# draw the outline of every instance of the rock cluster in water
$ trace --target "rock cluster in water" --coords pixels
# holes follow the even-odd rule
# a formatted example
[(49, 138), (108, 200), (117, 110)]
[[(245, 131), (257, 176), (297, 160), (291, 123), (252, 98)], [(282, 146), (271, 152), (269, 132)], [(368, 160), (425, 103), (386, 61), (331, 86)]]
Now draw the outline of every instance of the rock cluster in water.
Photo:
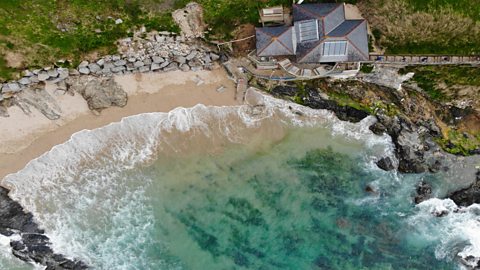
[(8, 190), (0, 186), (0, 234), (9, 237), (13, 255), (26, 262), (34, 262), (46, 266), (46, 270), (53, 270), (72, 269), (79, 270), (88, 268), (86, 264), (80, 261), (73, 259), (69, 259), (62, 255), (53, 252), (49, 239), (33, 220), (32, 214), (24, 212), (20, 204), (12, 200), (8, 195)]

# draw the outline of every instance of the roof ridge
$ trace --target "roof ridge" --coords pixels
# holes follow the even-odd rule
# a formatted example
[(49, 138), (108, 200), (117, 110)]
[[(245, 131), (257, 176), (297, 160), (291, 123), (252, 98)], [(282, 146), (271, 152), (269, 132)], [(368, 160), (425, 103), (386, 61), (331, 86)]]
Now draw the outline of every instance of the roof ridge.
[(315, 45), (306, 52), (297, 62), (299, 62), (305, 58), (307, 56), (315, 49), (321, 44), (325, 41), (325, 39), (321, 39), (319, 40), (318, 40), (316, 45)]
[(323, 20), (324, 16), (322, 17), (323, 16), (318, 16), (318, 14), (316, 14), (307, 9), (306, 10), (303, 6), (302, 8), (302, 5), (296, 4), (297, 7), (301, 7), (299, 8), (305, 12), (309, 13), (309, 14), (314, 16), (317, 20)]
[[(336, 3), (337, 5), (337, 6), (327, 13), (324, 17), (326, 17), (331, 14), (331, 13), (337, 9), (339, 9), (337, 8), (344, 5), (340, 3)], [(344, 18), (345, 20), (345, 16), (344, 14)]]
[(350, 34), (353, 30), (357, 29), (363, 22), (366, 22), (366, 19), (353, 19), (351, 20), (345, 20), (340, 24), (329, 32), (330, 33), (325, 34), (326, 37), (329, 37), (329, 34), (336, 30), (339, 27), (344, 23), (350, 21), (355, 21), (360, 22), (356, 25), (346, 33), (344, 35), (340, 36), (335, 36), (338, 37), (345, 37)]

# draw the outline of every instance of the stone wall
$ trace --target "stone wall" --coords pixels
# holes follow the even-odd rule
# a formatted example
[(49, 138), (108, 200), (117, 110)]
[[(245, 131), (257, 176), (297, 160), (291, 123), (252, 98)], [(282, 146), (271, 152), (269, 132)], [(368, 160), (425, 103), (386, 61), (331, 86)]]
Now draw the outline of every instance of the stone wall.
[(23, 77), (16, 81), (11, 81), (0, 84), (1, 90), (0, 101), (14, 97), (18, 93), (26, 89), (37, 86), (39, 83), (46, 82), (56, 83), (60, 88), (64, 87), (65, 80), (72, 76), (90, 75), (97, 76), (108, 76), (126, 74), (140, 72), (165, 72), (177, 70), (188, 71), (196, 71), (204, 69), (211, 69), (215, 61), (219, 60), (220, 56), (214, 52), (203, 43), (190, 40), (186, 41), (182, 36), (178, 36), (167, 32), (137, 33), (132, 37), (123, 39), (118, 42), (119, 48), (119, 54), (113, 55), (107, 55), (93, 61), (83, 61), (76, 68), (72, 69), (57, 67), (46, 67), (42, 69), (28, 70), (23, 71)]

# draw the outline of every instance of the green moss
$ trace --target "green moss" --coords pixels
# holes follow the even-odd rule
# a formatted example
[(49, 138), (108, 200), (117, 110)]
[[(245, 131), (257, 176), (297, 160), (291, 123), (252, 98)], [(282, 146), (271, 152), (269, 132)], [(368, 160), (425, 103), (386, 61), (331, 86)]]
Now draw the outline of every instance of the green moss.
[(374, 67), (374, 65), (372, 64), (367, 64), (363, 63), (362, 65), (361, 63), (360, 71), (364, 73), (371, 73), (373, 71)]
[(364, 111), (370, 114), (374, 114), (374, 108), (370, 108), (370, 107), (366, 105), (356, 101), (351, 98), (348, 94), (344, 93), (337, 92), (331, 91), (332, 92), (328, 92), (328, 96), (333, 100), (337, 102), (338, 105), (342, 106), (346, 106), (354, 108), (358, 110)]
[(460, 155), (464, 155), (466, 156), (470, 154), (474, 150), (480, 148), (480, 134), (476, 134), (476, 136), (466, 133), (462, 133), (456, 130), (450, 130), (448, 133), (448, 138), (438, 138), (437, 143), (446, 151), (452, 154)]

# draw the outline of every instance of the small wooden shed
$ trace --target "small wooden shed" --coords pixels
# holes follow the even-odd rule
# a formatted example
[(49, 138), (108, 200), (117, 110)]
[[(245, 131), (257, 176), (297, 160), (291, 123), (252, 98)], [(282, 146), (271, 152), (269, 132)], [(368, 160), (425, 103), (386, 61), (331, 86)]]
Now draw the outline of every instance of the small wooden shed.
[(264, 27), (266, 23), (274, 23), (283, 24), (285, 23), (284, 12), (283, 6), (273, 6), (275, 7), (270, 7), (262, 9), (259, 11), (260, 17), (260, 22), (261, 22)]

